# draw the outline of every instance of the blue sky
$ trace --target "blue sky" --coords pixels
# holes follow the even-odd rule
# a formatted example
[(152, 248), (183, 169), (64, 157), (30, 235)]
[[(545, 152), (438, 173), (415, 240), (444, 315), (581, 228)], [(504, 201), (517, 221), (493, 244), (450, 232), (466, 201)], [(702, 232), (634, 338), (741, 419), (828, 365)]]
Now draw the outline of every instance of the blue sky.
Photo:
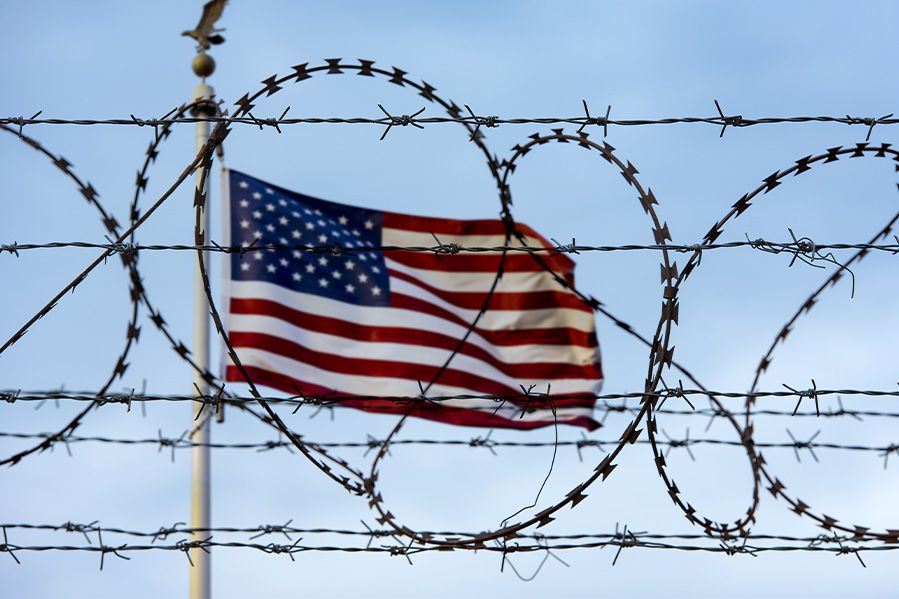
[[(895, 3), (775, 2), (691, 2), (292, 3), (232, 1), (222, 19), (227, 42), (212, 52), (219, 65), (210, 82), (227, 104), (295, 64), (339, 56), (399, 67), (477, 112), (507, 116), (575, 116), (585, 98), (596, 113), (610, 103), (617, 118), (712, 115), (716, 98), (728, 113), (754, 116), (835, 115), (878, 116), (897, 111)], [(214, 554), (215, 595), (462, 596), (735, 595), (885, 596), (895, 588), (895, 554), (869, 554), (865, 570), (849, 555), (722, 556), (628, 549), (613, 569), (609, 549), (564, 553), (568, 568), (551, 560), (533, 582), (521, 583), (492, 554), (433, 554), (406, 561), (383, 556), (304, 554), (293, 564), (288, 558), (225, 549)], [(157, 117), (191, 96), (193, 43), (177, 34), (195, 23), (202, 2), (123, 3), (9, 2), (0, 49), (4, 78), (0, 115), (66, 117)], [(500, 204), (484, 161), (457, 125), (396, 129), (381, 143), (377, 127), (315, 125), (276, 131), (239, 127), (226, 140), (226, 165), (315, 197), (381, 209), (457, 218), (494, 217)], [(864, 141), (863, 126), (796, 124), (729, 130), (721, 140), (714, 125), (610, 128), (608, 140), (653, 190), (676, 243), (695, 243), (738, 198), (771, 173), (825, 148)], [(69, 520), (150, 529), (188, 519), (189, 456), (142, 448), (83, 444), (33, 457), (0, 473), (0, 520), (57, 523)], [(709, 253), (681, 292), (681, 324), (673, 336), (679, 357), (708, 387), (742, 391), (776, 331), (827, 273), (742, 248)], [(831, 290), (778, 354), (761, 387), (799, 386), (890, 388), (896, 384), (894, 341), (898, 332), (896, 257), (873, 254), (858, 267), (855, 299), (845, 284)], [(486, 530), (532, 499), (550, 463), (549, 450), (502, 450), (497, 457), (468, 448), (397, 449), (381, 471), (385, 497), (400, 519), (417, 528)], [(99, 386), (112, 368), (128, 319), (127, 276), (112, 260), (0, 358), (0, 387), (90, 389)], [(531, 154), (511, 179), (515, 216), (550, 237), (587, 244), (648, 243), (653, 239), (631, 190), (597, 155), (554, 145)], [(885, 161), (847, 161), (782, 185), (727, 229), (722, 241), (755, 237), (788, 240), (788, 227), (819, 242), (864, 242), (896, 212), (896, 176)], [(351, 528), (374, 522), (365, 502), (347, 495), (294, 454), (224, 450), (213, 453), (213, 523), (244, 526), (272, 523)], [(0, 554), (3, 595), (17, 597), (177, 596), (186, 590), (188, 561), (176, 553), (142, 553), (127, 562), (109, 558), (101, 574), (94, 555), (25, 553), (21, 567)], [(0, 136), (0, 167), (7, 205), (0, 226), (1, 243), (104, 239), (100, 221), (76, 190), (42, 157), (10, 135)], [(820, 451), (821, 464), (773, 450), (765, 454), (777, 475), (809, 503), (834, 516), (871, 526), (894, 528), (899, 478), (874, 455)], [(646, 446), (629, 447), (616, 474), (545, 532), (608, 531), (625, 522), (638, 531), (694, 532), (668, 499)], [(70, 161), (98, 190), (104, 203), (123, 223), (150, 130), (128, 127), (42, 126), (24, 130)], [(422, 108), (422, 98), (384, 82), (338, 77), (311, 80), (259, 103), (256, 115), (331, 116), (379, 116), (378, 103), (399, 115)], [(579, 285), (641, 331), (652, 331), (658, 316), (657, 254), (577, 255)], [(8, 336), (95, 255), (94, 250), (43, 250), (1, 257), (0, 336)], [(745, 455), (739, 450), (696, 447), (697, 463), (675, 451), (670, 459), (679, 488), (710, 517), (732, 520), (744, 512), (752, 486)], [(191, 338), (193, 257), (185, 252), (141, 256), (147, 287), (173, 329), (186, 341)], [(189, 393), (191, 375), (144, 318), (142, 338), (117, 389), (142, 386), (159, 393)], [(185, 405), (151, 404), (146, 414), (109, 405), (86, 421), (81, 434), (132, 437), (178, 436), (190, 423)], [(820, 440), (882, 445), (897, 441), (891, 422), (771, 418), (756, 423), (758, 440), (783, 441), (822, 429)], [(608, 393), (641, 388), (646, 352), (602, 319), (597, 321)], [(338, 411), (334, 420), (301, 412), (287, 422), (312, 440), (361, 440), (389, 432), (393, 418)], [(193, 223), (191, 192), (185, 187), (140, 230), (141, 243), (191, 243)], [(0, 431), (53, 431), (69, 418), (76, 406), (2, 405)], [(147, 199), (163, 191), (193, 156), (193, 129), (186, 125), (172, 134), (152, 172)], [(549, 505), (589, 473), (603, 456), (561, 451), (540, 505)], [(768, 496), (763, 498), (755, 532), (815, 535), (819, 531)], [(212, 436), (224, 442), (274, 439), (272, 431), (231, 412)], [(669, 416), (659, 424), (672, 434), (734, 438), (721, 423), (702, 434), (705, 420)], [(500, 156), (540, 127), (521, 125), (489, 130), (486, 143)], [(483, 432), (415, 422), (404, 436), (468, 439)], [(592, 438), (615, 439), (626, 422), (613, 414)], [(494, 434), (503, 439), (550, 440), (553, 431)], [(872, 142), (895, 142), (894, 128), (876, 127)], [(60, 541), (16, 531), (9, 542)], [(514, 561), (525, 574), (538, 565), (539, 554)], [(890, 403), (846, 398), (862, 408), (888, 407)], [(346, 458), (368, 464), (361, 451), (346, 450)], [(3, 456), (23, 445), (3, 439)]]

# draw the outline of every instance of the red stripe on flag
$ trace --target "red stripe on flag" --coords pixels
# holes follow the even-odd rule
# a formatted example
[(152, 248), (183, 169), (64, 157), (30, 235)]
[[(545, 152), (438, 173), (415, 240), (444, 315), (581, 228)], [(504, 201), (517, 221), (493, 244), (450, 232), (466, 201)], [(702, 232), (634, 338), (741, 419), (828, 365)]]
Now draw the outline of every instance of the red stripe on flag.
[[(502, 220), (492, 219), (459, 220), (384, 212), (383, 217), (383, 227), (430, 234), (478, 236), (506, 236), (506, 227)], [(528, 225), (523, 223), (515, 223), (516, 230), (544, 247), (556, 247)], [(563, 257), (571, 262), (572, 268), (574, 263), (567, 257)]]
[[(460, 342), (457, 338), (426, 330), (381, 326), (376, 327), (364, 326), (338, 319), (298, 311), (269, 300), (231, 299), (231, 312), (235, 314), (258, 315), (273, 317), (309, 331), (333, 335), (365, 342), (401, 343), (450, 350), (455, 350)], [(567, 363), (529, 363), (525, 365), (505, 363), (479, 346), (466, 343), (459, 349), (459, 353), (485, 362), (508, 375), (531, 379), (538, 378), (550, 379), (571, 378), (597, 379), (602, 377), (601, 367), (595, 363), (583, 366)]]
[[(513, 345), (533, 343), (549, 344), (555, 341), (561, 345), (575, 345), (583, 347), (597, 347), (597, 340), (595, 331), (587, 332), (576, 329), (563, 327), (539, 329), (492, 330), (475, 327), (474, 332), (493, 343), (505, 345)], [(439, 317), (464, 327), (469, 328), (471, 324), (455, 314), (418, 298), (399, 293), (391, 292), (390, 297), (391, 307), (407, 309), (424, 313)]]
[[(347, 375), (359, 375), (425, 382), (433, 380), (437, 377), (437, 382), (444, 385), (474, 390), (479, 393), (506, 395), (514, 395), (520, 393), (520, 389), (512, 388), (490, 378), (451, 368), (442, 370), (440, 366), (378, 359), (349, 357), (313, 350), (283, 338), (261, 333), (233, 331), (230, 335), (232, 343), (236, 348), (253, 348), (273, 353), (324, 370)], [(505, 373), (512, 377), (531, 379), (549, 379), (566, 378), (558, 376), (538, 376), (539, 370), (531, 370), (531, 364), (507, 365), (502, 369), (512, 370), (515, 374)], [(549, 368), (545, 374), (552, 374)]]
[[(570, 308), (592, 314), (592, 309), (582, 300), (571, 292), (542, 290), (538, 291), (507, 292), (497, 291), (492, 294), (489, 305), (489, 310), (518, 310), (541, 309)], [(425, 290), (447, 302), (464, 309), (479, 310), (483, 307), (488, 292), (458, 292), (448, 291), (436, 288), (414, 277), (399, 271), (388, 269), (390, 276), (410, 283)]]
[[(557, 422), (553, 418), (537, 421), (527, 421), (496, 416), (489, 412), (425, 402), (413, 404), (402, 403), (388, 399), (351, 399), (337, 403), (374, 413), (393, 414), (405, 414), (445, 423), (467, 426), (512, 428), (526, 430), (552, 425)], [(255, 384), (267, 386), (291, 394), (299, 393), (320, 396), (333, 391), (324, 387), (251, 366), (246, 366), (246, 370)], [(557, 423), (583, 427), (593, 431), (602, 425), (592, 418), (585, 416), (579, 416), (566, 420), (559, 419)], [(244, 381), (243, 377), (235, 366), (231, 365), (226, 369), (226, 381)], [(579, 400), (556, 400), (556, 408), (575, 406)], [(591, 399), (584, 405), (593, 405)]]
[[(479, 272), (498, 272), (503, 258), (500, 252), (486, 253), (468, 253), (435, 255), (430, 253), (395, 250), (385, 252), (385, 258), (413, 268), (456, 273)], [(518, 252), (508, 252), (502, 268), (506, 272), (537, 272), (545, 270), (532, 255)], [(573, 279), (570, 279), (573, 266), (564, 263), (564, 256), (541, 254), (541, 258), (550, 269), (573, 284)]]

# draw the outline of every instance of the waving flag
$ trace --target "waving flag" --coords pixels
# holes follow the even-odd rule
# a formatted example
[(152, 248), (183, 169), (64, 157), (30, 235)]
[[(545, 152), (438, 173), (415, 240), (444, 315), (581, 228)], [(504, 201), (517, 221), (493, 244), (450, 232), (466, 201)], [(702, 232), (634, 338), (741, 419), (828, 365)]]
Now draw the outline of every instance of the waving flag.
[[(226, 173), (226, 230), (231, 246), (302, 245), (353, 248), (352, 252), (313, 252), (300, 249), (270, 249), (232, 254), (226, 263), (224, 284), (228, 309), (226, 326), (237, 353), (254, 382), (292, 394), (335, 394), (349, 398), (342, 403), (371, 412), (402, 413), (458, 425), (528, 429), (560, 423), (597, 428), (592, 412), (602, 376), (592, 308), (563, 286), (528, 253), (508, 252), (502, 276), (486, 311), (468, 337), (466, 332), (483, 305), (501, 262), (501, 251), (436, 255), (430, 252), (379, 251), (380, 246), (435, 246), (435, 235), (442, 244), (489, 247), (506, 245), (503, 222), (496, 220), (456, 220), (397, 214), (335, 203), (292, 192), (232, 170)], [(574, 262), (564, 255), (542, 254), (545, 263), (560, 277), (573, 282)], [(417, 397), (432, 380), (426, 396), (487, 395), (495, 397), (403, 402), (385, 398)], [(530, 246), (551, 246), (529, 227), (519, 224)], [(225, 372), (227, 381), (245, 380), (226, 356)], [(532, 389), (535, 396), (509, 401), (495, 398), (522, 394), (522, 389)], [(566, 396), (551, 402), (538, 393)]]

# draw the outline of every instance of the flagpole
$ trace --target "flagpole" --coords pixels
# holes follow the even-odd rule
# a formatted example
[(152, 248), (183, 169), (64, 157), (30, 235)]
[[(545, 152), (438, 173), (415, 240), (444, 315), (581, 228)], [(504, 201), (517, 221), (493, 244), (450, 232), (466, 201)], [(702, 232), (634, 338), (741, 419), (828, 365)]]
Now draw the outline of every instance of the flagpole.
[[(209, 529), (211, 525), (210, 508), (210, 417), (212, 410), (208, 409), (200, 412), (205, 403), (194, 402), (191, 427), (195, 427), (192, 440), (195, 444), (192, 451), (191, 509), (190, 526), (195, 529)], [(202, 280), (199, 264), (195, 263), (193, 357), (197, 366), (205, 372), (209, 370), (209, 307)], [(192, 566), (189, 571), (189, 599), (209, 599), (211, 595), (211, 554), (200, 548), (189, 549), (189, 555)], [(206, 78), (215, 70), (215, 61), (201, 50), (195, 57), (192, 64), (193, 72), (202, 79), (193, 89), (193, 100), (210, 99), (214, 96), (214, 89), (206, 84)], [(210, 130), (210, 122), (196, 122), (196, 147), (198, 152), (207, 142)], [(215, 107), (211, 102), (199, 104), (192, 109), (193, 116), (213, 116)], [(201, 207), (202, 243), (207, 243), (210, 220), (206, 207)], [(200, 373), (195, 371), (193, 377), (194, 386), (204, 395), (209, 395), (209, 386)], [(200, 167), (195, 174), (196, 187), (200, 188), (206, 175), (205, 168)], [(202, 540), (208, 536), (204, 532), (193, 533), (193, 540)], [(201, 258), (208, 267), (208, 255), (204, 251)], [(207, 193), (207, 204), (210, 197)]]

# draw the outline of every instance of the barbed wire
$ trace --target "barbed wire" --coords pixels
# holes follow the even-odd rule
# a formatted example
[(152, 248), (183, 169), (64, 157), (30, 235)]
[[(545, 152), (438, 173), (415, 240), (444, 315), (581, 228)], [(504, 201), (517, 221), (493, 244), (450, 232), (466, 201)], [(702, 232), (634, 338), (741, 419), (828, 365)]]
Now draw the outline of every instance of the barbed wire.
[[(387, 548), (391, 555), (409, 556), (409, 549), (415, 545), (427, 550), (476, 549), (492, 547), (503, 553), (503, 564), (511, 542), (531, 528), (547, 525), (563, 507), (573, 507), (586, 498), (585, 490), (604, 481), (615, 471), (620, 456), (627, 446), (639, 442), (643, 430), (655, 456), (655, 466), (671, 498), (691, 523), (700, 527), (708, 536), (725, 538), (742, 537), (745, 543), (759, 503), (759, 490), (764, 477), (771, 495), (786, 502), (796, 514), (811, 519), (827, 530), (851, 534), (857, 539), (899, 542), (899, 532), (893, 529), (873, 530), (867, 527), (849, 525), (829, 516), (811, 511), (809, 504), (786, 494), (785, 485), (772, 475), (753, 437), (751, 404), (757, 398), (741, 395), (747, 399), (746, 421), (742, 426), (716, 395), (707, 395), (713, 410), (732, 425), (746, 451), (753, 480), (752, 501), (745, 515), (733, 521), (717, 522), (704, 518), (686, 501), (668, 473), (665, 454), (673, 445), (686, 439), (669, 439), (669, 444), (657, 438), (658, 424), (655, 416), (668, 397), (687, 397), (664, 383), (663, 372), (675, 367), (700, 390), (705, 389), (695, 377), (673, 358), (672, 330), (678, 323), (678, 295), (681, 285), (700, 264), (703, 248), (717, 242), (727, 223), (747, 210), (755, 202), (791, 177), (846, 158), (883, 158), (894, 162), (899, 160), (899, 153), (888, 144), (870, 145), (866, 142), (844, 147), (829, 148), (826, 152), (801, 158), (792, 165), (767, 176), (760, 185), (737, 200), (723, 218), (716, 222), (698, 245), (673, 247), (665, 244), (672, 239), (668, 223), (659, 217), (656, 207), (659, 203), (652, 191), (639, 183), (637, 167), (620, 158), (609, 144), (592, 140), (586, 126), (601, 126), (605, 135), (611, 122), (608, 109), (603, 119), (591, 117), (585, 101), (585, 116), (574, 133), (554, 128), (551, 133), (536, 133), (512, 149), (508, 158), (502, 159), (490, 152), (484, 143), (482, 130), (498, 125), (499, 118), (477, 116), (469, 107), (467, 118), (456, 103), (440, 98), (432, 85), (407, 78), (405, 71), (375, 67), (373, 61), (359, 60), (357, 64), (329, 58), (324, 64), (311, 67), (306, 63), (292, 67), (292, 73), (263, 80), (261, 88), (240, 98), (233, 117), (217, 111), (220, 119), (210, 140), (171, 186), (143, 214), (138, 210), (136, 200), (132, 204), (130, 225), (123, 230), (97, 201), (95, 189), (72, 175), (70, 162), (45, 151), (38, 143), (24, 136), (22, 128), (37, 121), (18, 118), (10, 122), (17, 126), (20, 138), (47, 155), (58, 168), (75, 180), (81, 193), (100, 213), (110, 236), (101, 256), (44, 306), (0, 348), (0, 354), (18, 341), (29, 327), (51, 311), (68, 291), (73, 291), (84, 278), (110, 256), (119, 254), (131, 275), (131, 296), (133, 305), (142, 304), (150, 311), (150, 319), (172, 345), (174, 351), (211, 384), (217, 378), (194, 362), (186, 345), (175, 339), (159, 312), (151, 307), (136, 268), (134, 256), (128, 256), (128, 247), (134, 248), (134, 233), (170, 196), (187, 177), (198, 169), (205, 175), (195, 192), (195, 242), (192, 248), (196, 253), (204, 290), (217, 331), (228, 349), (229, 356), (265, 414), (258, 414), (245, 404), (236, 404), (276, 429), (317, 469), (352, 494), (366, 498), (379, 523), (391, 531), (391, 537), (399, 544)], [(647, 347), (649, 355), (644, 390), (628, 424), (589, 476), (548, 507), (512, 523), (505, 521), (497, 528), (480, 533), (458, 536), (433, 535), (411, 529), (389, 510), (378, 481), (379, 468), (407, 419), (408, 412), (379, 444), (367, 474), (328, 452), (326, 447), (303, 438), (290, 430), (257, 389), (252, 377), (242, 365), (225, 329), (206, 271), (201, 216), (207, 201), (207, 184), (212, 157), (237, 118), (245, 119), (260, 127), (271, 126), (280, 131), (280, 119), (256, 119), (251, 112), (257, 99), (274, 95), (286, 84), (305, 81), (318, 74), (331, 75), (346, 72), (372, 77), (415, 91), (428, 102), (445, 110), (449, 116), (446, 121), (463, 125), (470, 140), (484, 156), (499, 191), (502, 219), (507, 231), (507, 246), (514, 238), (526, 247), (527, 240), (516, 227), (511, 208), (511, 192), (507, 183), (524, 156), (538, 147), (553, 142), (586, 149), (610, 164), (636, 193), (638, 202), (648, 220), (651, 232), (661, 254), (662, 311), (653, 335), (645, 337), (606, 310), (599, 301), (585, 294), (553, 272), (539, 252), (530, 252), (533, 259), (562, 285)], [(838, 267), (819, 290), (812, 294), (797, 314), (808, 313), (821, 290), (835, 285), (845, 271), (856, 277), (850, 267), (871, 249), (862, 247), (845, 263), (838, 262), (808, 238), (797, 239), (795, 235), (790, 246), (745, 241), (751, 248), (774, 253), (786, 252), (792, 256), (791, 267), (797, 260), (816, 267), (827, 261)], [(495, 279), (482, 307), (471, 320), (458, 344), (434, 379), (421, 382), (421, 399), (429, 399), (428, 391), (446, 369), (487, 311), (503, 269), (506, 251), (502, 253)], [(147, 187), (147, 166), (156, 159), (158, 144), (166, 137), (173, 123), (152, 122), (132, 117), (132, 125), (154, 127), (155, 133), (136, 181), (135, 198)], [(87, 408), (59, 433), (44, 437), (39, 445), (2, 462), (16, 464), (25, 456), (50, 447), (60, 439), (71, 436), (87, 411), (104, 404), (95, 396)], [(395, 126), (423, 128), (422, 111), (409, 115), (395, 116), (382, 107), (385, 117), (374, 124), (385, 126), (381, 139)], [(880, 119), (849, 117), (795, 117), (791, 122), (820, 119), (867, 125), (869, 139), (875, 124), (893, 124), (892, 114)], [(736, 116), (726, 116), (718, 105), (719, 116), (695, 121), (721, 126), (721, 136), (728, 126), (737, 127), (763, 123)], [(787, 389), (797, 397), (796, 414), (804, 398), (814, 400), (819, 413), (818, 400), (821, 393), (813, 381), (809, 390)], [(783, 445), (793, 448), (798, 458), (800, 449), (810, 449), (818, 443), (814, 437), (804, 441), (795, 440), (790, 432), (792, 443)], [(899, 213), (872, 238), (871, 244), (878, 244), (891, 234)], [(206, 551), (213, 545), (205, 545), (201, 538), (180, 547), (184, 551)], [(782, 343), (790, 332), (795, 316), (778, 334), (774, 345)], [(621, 532), (619, 550), (632, 545), (633, 533)], [(720, 549), (731, 555), (743, 551), (738, 544), (725, 542)], [(203, 399), (204, 404), (221, 405), (225, 400), (223, 387), (215, 398)], [(435, 240), (439, 244), (426, 250), (451, 253), (454, 246)], [(686, 264), (681, 270), (673, 259), (675, 252), (688, 253)], [(578, 249), (573, 239), (571, 244), (557, 244), (549, 250), (558, 252)], [(116, 546), (104, 546), (101, 539), (99, 555), (116, 554)], [(113, 376), (121, 376), (126, 365), (121, 357)], [(770, 350), (756, 372), (763, 372), (770, 362)], [(528, 400), (546, 400), (547, 394), (528, 395)], [(273, 553), (290, 552), (282, 546), (271, 545)], [(129, 328), (128, 343), (137, 338), (137, 333)], [(4, 399), (13, 403), (19, 397), (11, 394)], [(0, 124), (5, 130), (16, 133), (10, 126)], [(4, 549), (13, 547), (4, 539)], [(542, 543), (540, 551), (550, 551)], [(664, 397), (657, 392), (666, 389)]]
[(792, 242), (774, 242), (759, 238), (753, 240), (706, 244), (630, 244), (593, 246), (576, 244), (574, 240), (570, 243), (546, 247), (517, 246), (513, 245), (497, 246), (467, 246), (455, 243), (426, 246), (412, 246), (384, 245), (376, 246), (333, 244), (276, 244), (222, 245), (214, 242), (204, 245), (178, 244), (107, 243), (79, 241), (60, 241), (36, 243), (20, 243), (0, 244), (0, 254), (7, 253), (17, 256), (23, 251), (43, 249), (76, 248), (106, 250), (111, 255), (120, 254), (128, 256), (147, 251), (198, 251), (241, 255), (254, 252), (293, 251), (316, 254), (353, 255), (374, 252), (410, 252), (433, 253), (436, 257), (464, 253), (498, 253), (502, 252), (532, 254), (576, 254), (593, 252), (652, 251), (701, 252), (720, 249), (749, 248), (771, 253), (787, 252), (797, 256), (806, 256), (821, 250), (837, 250), (856, 249), (888, 252), (893, 255), (899, 255), (899, 237), (895, 236), (895, 243), (889, 244), (863, 243), (815, 243), (808, 240), (796, 240)]
[(426, 125), (443, 124), (461, 124), (471, 128), (473, 136), (480, 133), (481, 127), (488, 129), (511, 125), (569, 125), (579, 127), (578, 133), (591, 126), (600, 127), (606, 137), (609, 127), (621, 127), (688, 124), (704, 124), (721, 127), (719, 137), (723, 137), (727, 127), (742, 128), (760, 125), (810, 123), (828, 123), (863, 126), (868, 128), (866, 138), (868, 142), (875, 125), (896, 125), (899, 121), (892, 113), (878, 117), (864, 116), (831, 116), (745, 117), (741, 115), (725, 115), (718, 102), (714, 101), (718, 114), (702, 117), (684, 116), (652, 119), (648, 118), (624, 119), (610, 118), (612, 106), (608, 106), (605, 116), (591, 116), (586, 100), (582, 100), (584, 116), (556, 117), (548, 116), (526, 117), (502, 117), (498, 115), (477, 116), (468, 105), (464, 105), (468, 115), (461, 114), (446, 116), (424, 116), (424, 108), (413, 114), (393, 115), (379, 103), (378, 107), (384, 116), (376, 117), (286, 117), (290, 105), (277, 117), (256, 118), (251, 113), (244, 116), (171, 116), (141, 118), (132, 114), (127, 118), (40, 118), (42, 110), (28, 118), (20, 116), (0, 118), (0, 124), (18, 126), (20, 134), (25, 125), (72, 125), (81, 126), (104, 125), (118, 125), (155, 128), (180, 124), (192, 124), (200, 122), (231, 125), (249, 125), (263, 129), (268, 126), (281, 134), (281, 126), (327, 124), (371, 125), (384, 128), (382, 140), (393, 126), (423, 129)]
[[(210, 528), (160, 527), (155, 533), (102, 527), (96, 523), (80, 524), (68, 522), (61, 525), (8, 524), (3, 526), (4, 542), (0, 547), (0, 553), (8, 553), (17, 563), (22, 564), (17, 554), (33, 552), (83, 552), (99, 554), (101, 571), (107, 554), (129, 561), (127, 554), (151, 551), (184, 552), (191, 565), (190, 552), (196, 550), (208, 551), (213, 548), (248, 549), (272, 555), (287, 555), (293, 561), (293, 554), (310, 552), (372, 553), (409, 558), (414, 555), (446, 550), (437, 547), (396, 544), (373, 544), (376, 539), (397, 540), (393, 531), (366, 527), (365, 532), (335, 529), (303, 529), (282, 525), (264, 525), (257, 528)], [(859, 553), (899, 550), (896, 544), (878, 544), (848, 536), (822, 534), (812, 537), (782, 535), (748, 534), (738, 543), (732, 537), (712, 538), (704, 535), (651, 533), (616, 527), (615, 533), (583, 533), (568, 535), (521, 535), (516, 543), (496, 543), (491, 545), (459, 547), (476, 552), (501, 554), (504, 566), (510, 554), (543, 552), (550, 556), (552, 551), (618, 548), (611, 563), (615, 566), (624, 548), (634, 548), (717, 553), (731, 556), (744, 554), (753, 556), (766, 552), (818, 552), (839, 555), (854, 555), (862, 566), (867, 567)], [(51, 530), (82, 534), (88, 545), (36, 544), (25, 545), (9, 543), (9, 529), (16, 530)], [(368, 537), (367, 545), (319, 545), (301, 544), (305, 537), (292, 538), (290, 534), (330, 534)], [(103, 541), (103, 533), (144, 538), (153, 537), (150, 544), (108, 544)], [(215, 533), (257, 533), (248, 540), (214, 540)], [(252, 542), (256, 537), (275, 533), (284, 535), (288, 542)], [(181, 539), (173, 543), (157, 543), (177, 533), (206, 538)], [(452, 536), (469, 536), (474, 533), (441, 532), (428, 534)], [(97, 534), (97, 545), (88, 536), (89, 531)]]
[[(899, 389), (863, 389), (845, 388), (833, 389), (823, 388), (795, 389), (784, 384), (785, 390), (730, 391), (686, 388), (682, 387), (665, 387), (649, 392), (591, 393), (581, 393), (574, 395), (559, 393), (541, 393), (538, 399), (547, 403), (586, 398), (601, 401), (654, 398), (660, 399), (692, 397), (752, 399), (769, 398), (793, 398), (858, 396), (869, 397), (899, 397)], [(50, 400), (95, 401), (105, 404), (120, 404), (127, 405), (140, 402), (189, 402), (212, 403), (219, 401), (232, 404), (257, 402), (259, 397), (229, 394), (226, 398), (216, 395), (192, 394), (150, 394), (132, 389), (121, 393), (100, 393), (88, 391), (58, 390), (36, 390), (6, 389), (0, 391), (0, 402), (12, 403), (21, 402), (45, 402)], [(534, 393), (506, 394), (481, 394), (471, 393), (394, 396), (386, 395), (343, 394), (334, 392), (319, 394), (301, 392), (292, 396), (259, 396), (268, 403), (298, 406), (339, 406), (344, 401), (374, 399), (404, 403), (415, 402), (440, 402), (460, 399), (465, 400), (488, 400), (498, 403), (535, 401)], [(890, 413), (875, 412), (867, 413), (844, 409), (841, 404), (838, 410), (818, 411), (820, 416), (859, 415), (885, 415)], [(708, 415), (716, 413), (715, 410), (694, 409), (684, 413)], [(631, 407), (607, 406), (611, 410), (625, 411)], [(773, 411), (777, 415), (798, 415), (802, 413)], [(661, 412), (675, 413), (660, 407)], [(803, 415), (812, 415), (816, 412), (808, 412)]]
[[(487, 450), (496, 456), (495, 448), (551, 448), (575, 447), (580, 458), (582, 449), (594, 447), (601, 450), (617, 441), (609, 439), (605, 440), (584, 437), (576, 440), (534, 441), (513, 441), (492, 439), (488, 434), (467, 439), (436, 439), (432, 438), (387, 440), (370, 437), (364, 441), (317, 442), (317, 446), (330, 449), (341, 448), (364, 449), (368, 452), (384, 447), (419, 446), (467, 447)], [(119, 445), (155, 445), (160, 452), (167, 448), (171, 449), (173, 462), (175, 449), (191, 449), (195, 447), (208, 447), (214, 449), (269, 451), (277, 449), (286, 449), (292, 452), (292, 443), (281, 439), (249, 442), (212, 442), (204, 443), (191, 441), (187, 432), (177, 437), (163, 437), (161, 430), (156, 438), (122, 438), (70, 435), (57, 440), (54, 433), (34, 433), (0, 432), (0, 439), (42, 439), (51, 441), (51, 445), (61, 443), (65, 445), (70, 456), (69, 443), (97, 443)], [(815, 462), (820, 461), (814, 449), (827, 449), (857, 452), (876, 452), (883, 458), (885, 469), (890, 455), (899, 453), (899, 442), (885, 445), (862, 445), (834, 443), (815, 441), (820, 430), (807, 440), (797, 440), (787, 428), (791, 442), (773, 442), (755, 441), (754, 446), (758, 448), (781, 449), (793, 449), (798, 462), (802, 462), (798, 450), (808, 450)], [(671, 449), (684, 448), (693, 462), (697, 459), (689, 447), (702, 445), (744, 447), (743, 441), (712, 438), (690, 438), (688, 428), (684, 437), (675, 438), (662, 431), (667, 440), (658, 440), (656, 444), (667, 448), (666, 458)], [(649, 439), (637, 439), (634, 444), (643, 445), (650, 444)]]
[[(363, 528), (299, 527), (293, 524), (292, 518), (281, 524), (266, 523), (253, 526), (228, 526), (192, 527), (182, 522), (145, 529), (135, 529), (101, 525), (99, 520), (86, 523), (67, 521), (59, 524), (20, 522), (0, 523), (0, 529), (32, 531), (64, 532), (83, 536), (88, 543), (92, 543), (89, 533), (105, 532), (105, 533), (164, 541), (171, 536), (179, 534), (189, 535), (246, 534), (252, 540), (268, 535), (284, 535), (290, 540), (294, 540), (288, 535), (326, 535), (381, 538), (393, 536), (393, 530), (372, 527), (362, 520)], [(850, 535), (825, 535), (807, 536), (750, 532), (747, 537), (751, 540), (780, 541), (792, 541), (810, 543), (817, 543), (822, 541), (869, 542)], [(614, 538), (622, 538), (622, 532), (616, 524), (616, 532), (528, 533), (521, 533), (520, 539), (556, 541), (561, 540), (584, 540)], [(662, 533), (630, 530), (625, 536), (645, 539), (710, 540), (710, 536), (699, 533)], [(470, 535), (478, 533), (472, 531), (430, 530), (425, 532), (436, 535)]]

